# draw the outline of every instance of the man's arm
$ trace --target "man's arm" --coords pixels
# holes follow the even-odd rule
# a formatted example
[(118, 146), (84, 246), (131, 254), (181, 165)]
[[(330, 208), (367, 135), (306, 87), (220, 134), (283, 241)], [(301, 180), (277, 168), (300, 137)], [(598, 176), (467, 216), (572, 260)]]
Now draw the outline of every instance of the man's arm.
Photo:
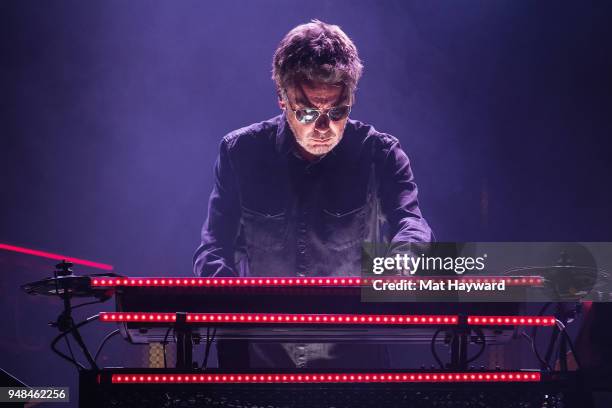
[(239, 232), (241, 211), (238, 189), (233, 168), (228, 153), (227, 140), (224, 138), (220, 146), (220, 152), (214, 167), (214, 186), (210, 196), (208, 208), (208, 215), (202, 229), (202, 241), (194, 256), (194, 275), (199, 276), (219, 277), (224, 276), (237, 276), (234, 259), (235, 243)]
[(384, 159), (380, 176), (380, 193), (381, 205), (390, 227), (390, 244), (410, 242), (431, 242), (435, 240), (432, 232), (426, 221), (422, 216), (418, 204), (417, 193), (418, 193), (408, 157), (396, 141), (389, 149)]

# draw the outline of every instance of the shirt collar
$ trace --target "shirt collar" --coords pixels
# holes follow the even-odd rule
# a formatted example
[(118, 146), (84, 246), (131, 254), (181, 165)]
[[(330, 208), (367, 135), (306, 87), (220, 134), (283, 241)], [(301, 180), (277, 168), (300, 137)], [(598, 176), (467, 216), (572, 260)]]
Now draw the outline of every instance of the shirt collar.
[(277, 129), (275, 146), (277, 152), (282, 154), (286, 154), (292, 151), (294, 147), (294, 137), (290, 127), (287, 122), (286, 114), (283, 110), (283, 112), (279, 117), (279, 124)]

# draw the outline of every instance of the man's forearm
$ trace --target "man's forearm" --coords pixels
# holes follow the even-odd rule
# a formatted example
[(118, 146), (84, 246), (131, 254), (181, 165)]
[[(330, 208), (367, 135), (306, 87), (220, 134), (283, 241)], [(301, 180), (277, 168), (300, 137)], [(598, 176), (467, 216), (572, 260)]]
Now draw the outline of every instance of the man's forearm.
[(195, 275), (213, 277), (220, 276), (236, 276), (234, 256), (236, 239), (238, 235), (241, 216), (240, 205), (233, 167), (230, 160), (225, 138), (221, 144), (219, 156), (216, 162), (214, 171), (215, 183), (209, 199), (207, 219), (202, 228), (201, 243), (194, 256), (193, 262)]
[(390, 149), (383, 167), (381, 182), (381, 199), (384, 213), (390, 226), (390, 242), (431, 242), (435, 240), (431, 229), (421, 213), (418, 203), (418, 190), (413, 175), (408, 157), (397, 143)]

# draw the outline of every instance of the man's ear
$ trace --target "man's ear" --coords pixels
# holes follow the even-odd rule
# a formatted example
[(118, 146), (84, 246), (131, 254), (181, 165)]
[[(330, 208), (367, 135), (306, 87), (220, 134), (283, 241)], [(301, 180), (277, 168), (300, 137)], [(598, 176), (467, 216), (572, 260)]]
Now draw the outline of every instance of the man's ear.
[(285, 110), (286, 109), (286, 105), (283, 99), (281, 91), (277, 87), (276, 92), (279, 107), (281, 110)]

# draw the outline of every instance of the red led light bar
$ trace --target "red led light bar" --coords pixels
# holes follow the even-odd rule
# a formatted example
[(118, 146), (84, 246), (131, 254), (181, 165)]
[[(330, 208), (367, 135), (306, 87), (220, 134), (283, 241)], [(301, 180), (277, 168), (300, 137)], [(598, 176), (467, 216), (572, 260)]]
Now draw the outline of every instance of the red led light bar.
[(37, 250), (0, 243), (0, 249), (6, 250), (23, 254), (36, 256), (60, 261), (65, 260), (74, 264), (110, 271), (113, 270), (113, 266), (111, 265), (95, 262), (77, 258), (70, 257), (63, 255), (41, 251)]
[(471, 283), (488, 283), (505, 282), (506, 285), (513, 286), (534, 286), (536, 287), (543, 286), (544, 278), (539, 276), (520, 277), (519, 276), (511, 277), (480, 276), (469, 277), (471, 276), (463, 276), (459, 277), (445, 277), (444, 280), (457, 280), (462, 282)]
[(99, 317), (101, 321), (108, 322), (136, 322), (147, 323), (168, 322), (172, 322), (176, 321), (176, 313), (132, 313), (110, 312), (101, 312)]
[[(457, 325), (459, 316), (453, 315), (383, 315), (341, 314), (285, 314), (263, 313), (186, 313), (186, 319), (187, 323), (216, 323), (247, 324), (257, 323), (282, 324), (331, 324), (372, 325)], [(467, 316), (467, 325), (492, 326), (508, 326), (512, 325), (533, 326), (554, 326), (556, 321), (555, 316)], [(100, 312), (100, 320), (107, 322), (139, 322), (143, 323), (170, 322), (176, 321), (176, 313)]]
[(278, 323), (293, 324), (297, 323), (302, 324), (365, 324), (370, 325), (375, 324), (390, 325), (431, 324), (452, 325), (456, 324), (458, 320), (458, 316), (440, 315), (353, 315), (345, 314), (341, 315), (337, 314), (263, 314), (257, 313), (253, 314), (235, 313), (189, 313), (186, 317), (187, 321), (196, 323), (200, 322), (229, 323)]
[(356, 287), (367, 286), (375, 280), (382, 280), (390, 282), (431, 280), (436, 281), (457, 280), (468, 283), (488, 283), (504, 281), (509, 286), (541, 286), (543, 282), (543, 277), (505, 277), (483, 276), (475, 277), (459, 276), (455, 277), (391, 277), (370, 278), (350, 277), (288, 277), (214, 278), (175, 277), (134, 277), (112, 278), (91, 278), (91, 285), (106, 287), (120, 286), (139, 287), (310, 287), (331, 286)]
[(467, 323), (470, 325), (485, 325), (490, 326), (511, 325), (534, 326), (551, 326), (555, 325), (556, 320), (554, 316), (472, 316), (467, 317)]
[[(241, 324), (265, 323), (274, 324), (340, 324), (363, 325), (455, 325), (458, 321), (458, 316), (452, 315), (376, 315), (322, 314), (279, 314), (257, 313), (187, 313), (186, 318), (187, 323), (218, 323)], [(162, 313), (100, 312), (100, 319), (105, 322), (169, 322), (176, 321), (176, 315), (172, 313)]]
[(296, 287), (302, 286), (306, 287), (327, 286), (353, 286), (358, 287), (367, 281), (357, 277), (321, 278), (305, 278), (289, 277), (267, 278), (205, 278), (183, 277), (127, 277), (123, 278), (91, 278), (91, 286), (142, 286), (175, 287), (255, 287), (267, 286)]
[(539, 371), (523, 372), (514, 371), (510, 372), (452, 372), (448, 373), (434, 372), (404, 373), (328, 373), (296, 374), (278, 373), (256, 374), (179, 374), (113, 374), (111, 380), (113, 384), (156, 383), (212, 383), (216, 384), (229, 383), (446, 383), (469, 382), (538, 382), (542, 379)]

